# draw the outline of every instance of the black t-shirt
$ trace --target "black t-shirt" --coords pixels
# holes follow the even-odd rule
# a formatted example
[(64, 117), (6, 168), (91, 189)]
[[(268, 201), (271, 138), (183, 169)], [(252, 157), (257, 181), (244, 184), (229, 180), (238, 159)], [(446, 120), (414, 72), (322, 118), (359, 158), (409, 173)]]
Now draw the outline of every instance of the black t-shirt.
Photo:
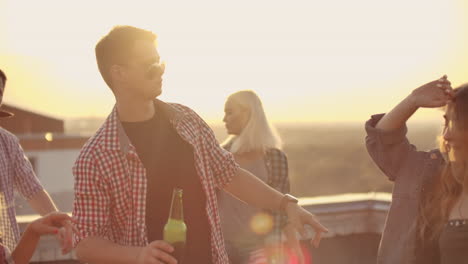
[(210, 229), (205, 209), (206, 203), (206, 196), (195, 168), (194, 155), (191, 145), (182, 139), (162, 111), (157, 108), (156, 113), (150, 120), (139, 122), (121, 122), (124, 128), (147, 172), (146, 220), (148, 241), (163, 240), (163, 228), (168, 219), (173, 188), (183, 188), (183, 200), (184, 220), (187, 226), (187, 238), (184, 263), (212, 263), (210, 237)]

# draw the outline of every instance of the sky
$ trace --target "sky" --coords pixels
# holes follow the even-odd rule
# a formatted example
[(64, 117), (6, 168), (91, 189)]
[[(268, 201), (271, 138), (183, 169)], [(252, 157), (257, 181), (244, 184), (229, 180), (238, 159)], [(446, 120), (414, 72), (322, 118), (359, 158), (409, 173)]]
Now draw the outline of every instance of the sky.
[[(0, 0), (0, 67), (9, 77), (3, 102), (63, 119), (107, 116), (115, 102), (111, 92), (102, 80), (95, 63), (94, 48), (97, 41), (115, 25), (131, 25), (151, 30), (158, 35), (158, 49), (167, 66), (164, 78), (162, 100), (181, 103), (191, 107), (210, 123), (222, 121), (225, 100), (228, 95), (239, 90), (250, 89), (256, 91), (262, 99), (268, 117), (274, 122), (302, 123), (307, 122), (364, 122), (371, 114), (388, 111), (414, 89), (447, 73), (454, 87), (468, 81), (468, 4), (461, 0), (375, 0), (281, 1), (269, 0), (207, 1), (86, 1), (44, 0), (40, 1)], [(441, 112), (436, 110), (418, 111), (414, 119), (423, 122), (441, 121)]]

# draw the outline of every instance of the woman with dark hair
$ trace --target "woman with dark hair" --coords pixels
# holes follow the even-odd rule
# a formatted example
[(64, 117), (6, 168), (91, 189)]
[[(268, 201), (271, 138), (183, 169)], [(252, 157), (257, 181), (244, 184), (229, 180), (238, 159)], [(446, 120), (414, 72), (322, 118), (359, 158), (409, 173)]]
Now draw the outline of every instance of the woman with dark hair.
[[(395, 183), (392, 196), (392, 202), (379, 250), (378, 263), (421, 263), (448, 264), (467, 263), (468, 259), (468, 113), (468, 83), (453, 90), (445, 75), (438, 80), (426, 84), (416, 89), (390, 112), (384, 115), (374, 115), (366, 124), (367, 136), (366, 143), (370, 155), (383, 172)], [(406, 138), (406, 121), (420, 108), (434, 108), (443, 107), (445, 112), (443, 130), (439, 148), (431, 151), (418, 151)]]

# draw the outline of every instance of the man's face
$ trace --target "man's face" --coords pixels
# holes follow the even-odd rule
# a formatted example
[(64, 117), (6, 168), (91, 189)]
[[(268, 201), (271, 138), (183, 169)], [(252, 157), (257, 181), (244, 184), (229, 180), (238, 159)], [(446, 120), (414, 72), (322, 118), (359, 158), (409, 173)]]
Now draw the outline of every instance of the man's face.
[(132, 58), (123, 68), (125, 72), (124, 87), (131, 90), (125, 91), (125, 94), (131, 94), (140, 98), (151, 100), (160, 95), (162, 91), (162, 76), (164, 73), (165, 66), (160, 61), (160, 57), (153, 42), (149, 41), (136, 41), (133, 50), (131, 58)]

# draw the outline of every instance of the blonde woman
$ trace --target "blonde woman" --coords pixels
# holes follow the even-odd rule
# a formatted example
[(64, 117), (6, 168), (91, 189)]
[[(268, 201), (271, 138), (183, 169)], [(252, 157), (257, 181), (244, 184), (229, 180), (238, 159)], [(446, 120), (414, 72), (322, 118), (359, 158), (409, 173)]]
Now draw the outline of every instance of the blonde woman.
[[(373, 116), (366, 124), (367, 135), (366, 142), (370, 155), (386, 175), (395, 183), (392, 202), (379, 250), (378, 264), (402, 263), (447, 264), (467, 263), (468, 257), (468, 147), (468, 83), (453, 90), (445, 75), (438, 80), (430, 82), (416, 89), (387, 114)], [(406, 121), (420, 108), (433, 108), (435, 107), (445, 107), (444, 122), (440, 148), (430, 151), (418, 151), (406, 138)]]
[[(288, 162), (285, 153), (281, 150), (282, 142), (274, 127), (270, 124), (265, 114), (261, 101), (255, 92), (246, 90), (237, 92), (229, 96), (225, 104), (225, 113), (223, 121), (229, 136), (222, 144), (224, 148), (233, 153), (236, 161), (241, 167), (249, 171), (270, 186), (283, 193), (289, 193)], [(228, 254), (232, 263), (248, 263), (252, 252), (265, 248), (265, 240), (269, 240), (269, 243), (278, 241), (280, 233), (282, 218), (277, 214), (272, 214), (252, 207), (235, 198), (226, 192), (222, 191), (218, 194), (222, 227)], [(265, 228), (256, 227), (256, 223), (262, 221), (267, 223)]]

